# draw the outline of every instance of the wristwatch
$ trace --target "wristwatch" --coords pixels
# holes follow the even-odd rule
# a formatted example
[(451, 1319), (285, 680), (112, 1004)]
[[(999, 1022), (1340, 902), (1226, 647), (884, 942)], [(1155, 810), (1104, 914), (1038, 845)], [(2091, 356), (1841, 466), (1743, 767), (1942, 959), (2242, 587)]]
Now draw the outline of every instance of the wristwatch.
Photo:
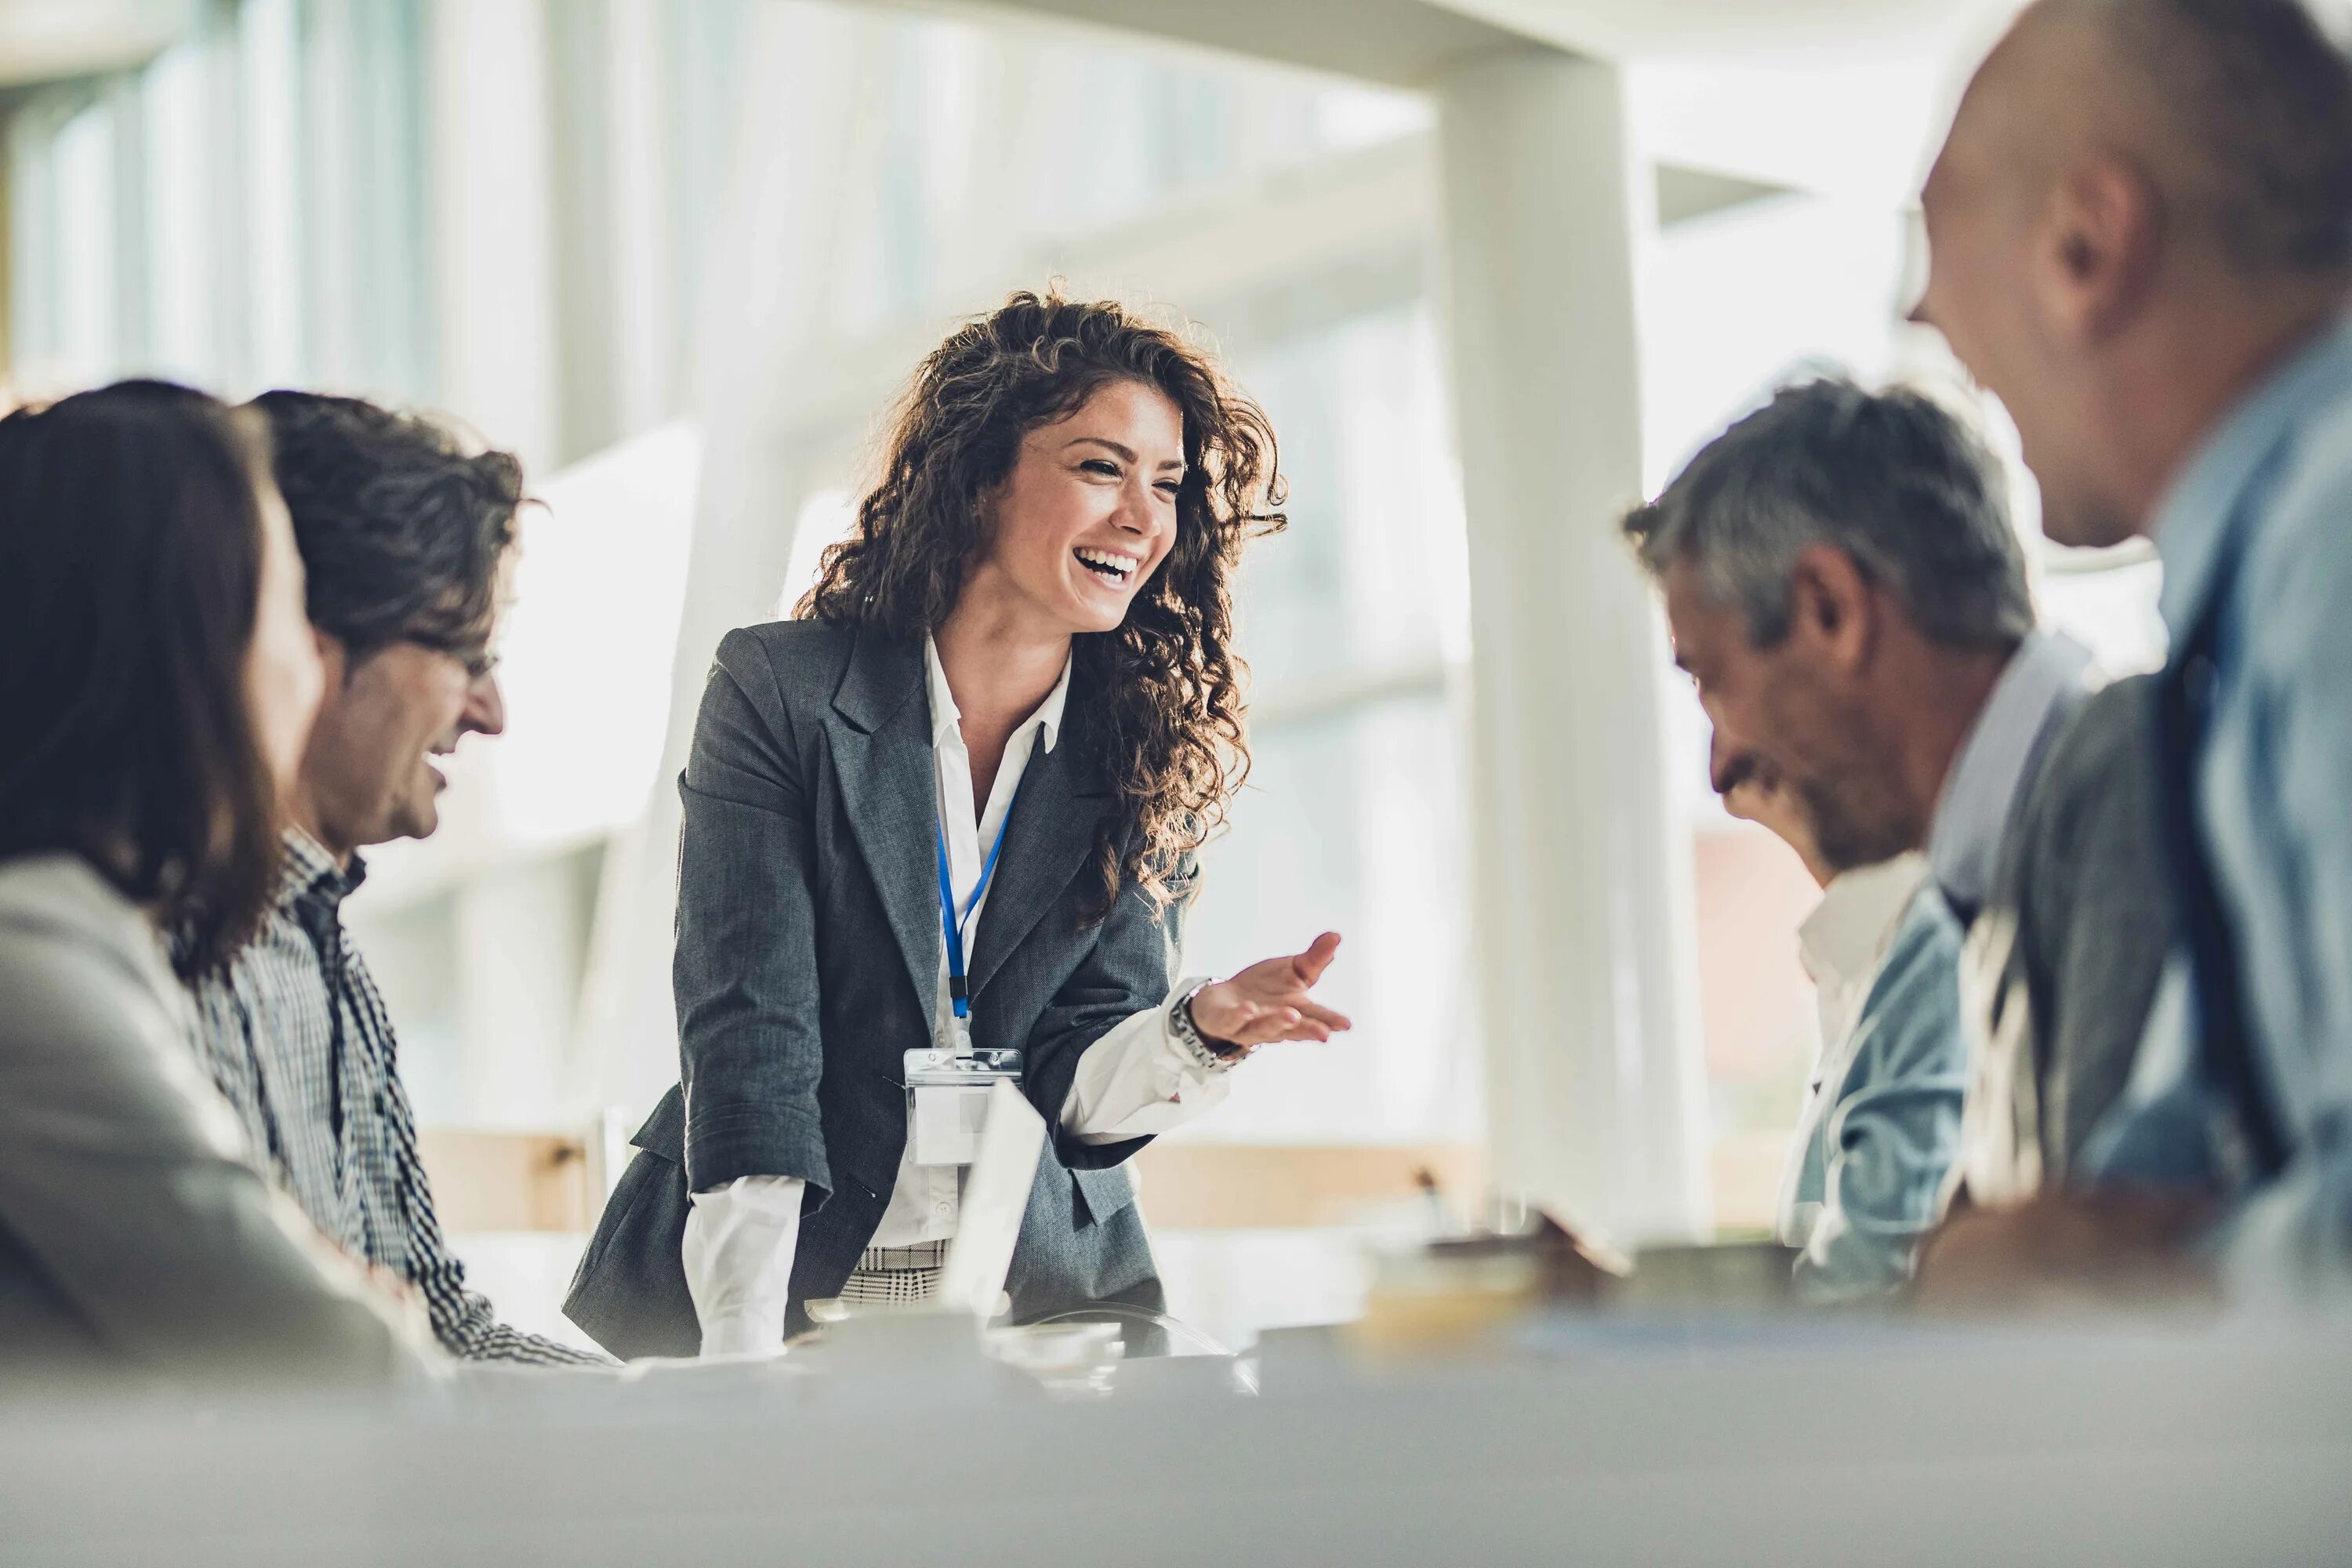
[(1168, 1016), (1170, 1030), (1199, 1068), (1213, 1072), (1229, 1071), (1252, 1053), (1253, 1047), (1220, 1041), (1213, 1042), (1202, 1034), (1192, 1016), (1192, 1005), (1195, 997), (1214, 981), (1202, 981), (1190, 988), (1171, 1005)]

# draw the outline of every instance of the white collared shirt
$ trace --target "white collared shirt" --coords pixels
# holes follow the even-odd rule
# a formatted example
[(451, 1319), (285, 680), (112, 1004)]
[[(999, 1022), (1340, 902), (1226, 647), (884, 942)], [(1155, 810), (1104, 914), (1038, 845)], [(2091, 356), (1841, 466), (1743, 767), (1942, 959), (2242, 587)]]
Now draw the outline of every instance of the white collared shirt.
[[(702, 1328), (704, 1354), (772, 1353), (780, 1350), (804, 1185), (799, 1178), (754, 1175), (693, 1196), (680, 1256)], [(1091, 1045), (1081, 1057), (1061, 1117), (1062, 1127), (1085, 1143), (1109, 1143), (1166, 1131), (1221, 1103), (1228, 1089), (1224, 1073), (1201, 1068), (1170, 1031), (1165, 1005), (1130, 1015)], [(1039, 745), (1050, 753), (1059, 741), (1070, 678), (1070, 664), (1041, 705), (1012, 733), (982, 809), (975, 815), (970, 755), (961, 731), (961, 715), (931, 638), (926, 636), (925, 660), (937, 797), (952, 889), (959, 910), (974, 895), (989, 846), (1003, 829), (1023, 774)], [(916, 1165), (911, 1142), (869, 1247), (908, 1247), (954, 1237), (960, 1215), (960, 1167)], [(952, 1016), (943, 939), (936, 993), (940, 1042), (946, 1044)], [(971, 952), (988, 902), (985, 894), (971, 910), (963, 931)], [(1172, 994), (1180, 998), (1192, 987), (1187, 980)]]
[(1822, 1075), (1822, 1059), (1834, 1052), (1849, 1035), (1902, 914), (1928, 872), (1927, 861), (1915, 851), (1878, 864), (1853, 868), (1835, 876), (1799, 931), (1800, 959), (1816, 989), (1820, 1049), (1811, 1079), (1817, 1088)]

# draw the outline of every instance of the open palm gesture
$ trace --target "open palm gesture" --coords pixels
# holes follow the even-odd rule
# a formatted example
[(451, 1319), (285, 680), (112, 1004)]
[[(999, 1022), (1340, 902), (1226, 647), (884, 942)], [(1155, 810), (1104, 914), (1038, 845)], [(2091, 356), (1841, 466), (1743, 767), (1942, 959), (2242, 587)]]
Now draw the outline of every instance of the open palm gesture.
[(1246, 1048), (1281, 1041), (1310, 1040), (1328, 1041), (1333, 1034), (1351, 1029), (1349, 1018), (1314, 1001), (1310, 993), (1336, 956), (1342, 940), (1337, 932), (1325, 932), (1301, 953), (1263, 961), (1197, 992), (1191, 1003), (1193, 1024), (1208, 1041)]

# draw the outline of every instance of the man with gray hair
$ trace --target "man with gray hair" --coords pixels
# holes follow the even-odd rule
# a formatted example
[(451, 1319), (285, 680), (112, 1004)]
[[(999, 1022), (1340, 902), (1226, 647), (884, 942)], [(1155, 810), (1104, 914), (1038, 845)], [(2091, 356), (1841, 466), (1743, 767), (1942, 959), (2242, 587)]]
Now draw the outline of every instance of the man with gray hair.
[(1924, 194), (1932, 266), (1920, 315), (2015, 418), (2053, 538), (2086, 546), (2151, 538), (2166, 559), (2161, 607), (2173, 641), (2167, 668), (2151, 688), (2152, 739), (2138, 761), (2153, 776), (2174, 925), (2170, 957), (2124, 1100), (2085, 1147), (2074, 1189), (1962, 1219), (1937, 1242), (1927, 1281), (1949, 1298), (2017, 1302), (2021, 1294), (2143, 1296), (2161, 1282), (2299, 1303), (2352, 1299), (2352, 818), (2344, 806), (2352, 746), (2352, 66), (2340, 7), (2305, 0), (2042, 0), (2026, 12), (1972, 80)]
[[(1960, 933), (1989, 896), (2004, 835), (2047, 740), (2083, 693), (2088, 652), (2036, 627), (2022, 558), (1992, 458), (1952, 416), (1916, 392), (1873, 393), (1834, 378), (1792, 385), (1701, 451), (1656, 500), (1628, 516), (1624, 529), (1663, 591), (1679, 666), (1691, 675), (1715, 729), (1714, 784), (1731, 798), (1760, 782), (1829, 879), (1823, 910), (1807, 924), (1807, 966), (1827, 985), (1815, 947), (1839, 928), (1853, 928), (1831, 964), (1862, 998), (1855, 1016), (1824, 1049), (1782, 1208), (1783, 1238), (1801, 1247), (1799, 1280), (1815, 1297), (1864, 1295), (1906, 1280), (1917, 1240), (1937, 1220), (1957, 1142), (1967, 1063), (1958, 1005)], [(1926, 876), (1890, 886), (1885, 867), (1924, 848)]]

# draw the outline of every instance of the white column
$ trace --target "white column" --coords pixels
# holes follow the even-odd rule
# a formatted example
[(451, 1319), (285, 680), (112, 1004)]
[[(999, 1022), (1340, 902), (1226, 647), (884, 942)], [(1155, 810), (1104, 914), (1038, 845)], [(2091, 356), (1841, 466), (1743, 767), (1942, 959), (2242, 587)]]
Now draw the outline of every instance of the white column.
[(678, 220), (669, 184), (669, 123), (663, 70), (667, 63), (660, 0), (614, 0), (610, 37), (613, 207), (610, 243), (613, 254), (617, 414), (624, 435), (642, 435), (673, 415), (680, 391), (680, 368), (673, 344), (675, 323), (670, 226)]
[(1614, 67), (1547, 51), (1483, 58), (1454, 71), (1440, 88), (1448, 302), (1472, 570), (1474, 917), (1497, 1185), (1564, 1207), (1622, 1240), (1692, 1236), (1708, 1226), (1703, 1067), (1697, 1045), (1689, 845), (1666, 777), (1660, 687), (1667, 658), (1651, 596), (1618, 536), (1617, 518), (1642, 495), (1636, 260), (1654, 226), (1652, 185), (1628, 141), (1622, 79)]
[(441, 327), (438, 342), (440, 402), (493, 443), (519, 452), (530, 474), (550, 470), (560, 447), (553, 272), (552, 154), (549, 142), (546, 0), (436, 0), (432, 13), (431, 107), (435, 252), (434, 304)]
[(565, 0), (544, 13), (551, 57), (552, 277), (562, 462), (578, 461), (654, 428), (674, 413), (677, 384), (672, 342), (677, 314), (669, 265), (678, 219), (668, 191), (672, 146), (664, 105), (670, 62), (662, 31), (661, 0)]
[(680, 807), (675, 784), (685, 763), (713, 655), (728, 629), (774, 618), (792, 555), (795, 521), (813, 481), (817, 452), (789, 415), (795, 388), (825, 372), (843, 275), (843, 216), (855, 187), (874, 181), (876, 116), (861, 113), (858, 73), (810, 68), (847, 56), (867, 20), (835, 9), (775, 6), (756, 11), (746, 35), (746, 79), (764, 85), (747, 96), (720, 234), (698, 292), (714, 302), (698, 325), (704, 337), (695, 399), (707, 436), (694, 537), (672, 675), (673, 699), (663, 759), (644, 821), (613, 841), (599, 889), (572, 1098), (640, 1117), (677, 1076), (677, 1055), (670, 985)]

